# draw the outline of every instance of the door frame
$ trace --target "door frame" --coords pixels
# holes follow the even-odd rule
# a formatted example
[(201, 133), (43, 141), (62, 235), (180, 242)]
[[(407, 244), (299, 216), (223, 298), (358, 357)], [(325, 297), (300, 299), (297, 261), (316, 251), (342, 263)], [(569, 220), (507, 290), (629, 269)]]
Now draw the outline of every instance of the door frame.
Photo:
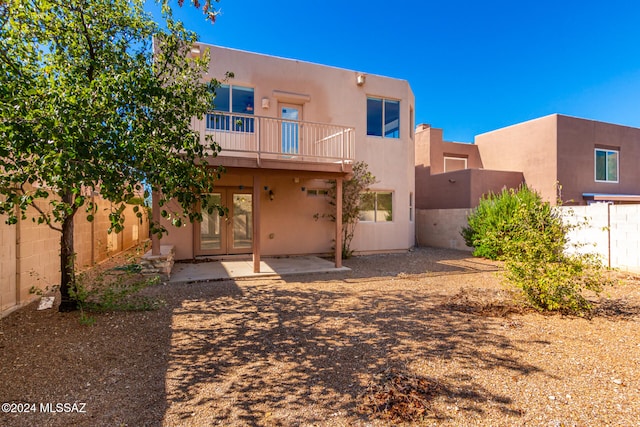
[(302, 143), (302, 128), (303, 114), (304, 108), (303, 104), (299, 104), (288, 102), (284, 102), (278, 101), (278, 118), (285, 120), (293, 120), (282, 117), (282, 108), (293, 108), (298, 111), (297, 126), (297, 131), (296, 152), (285, 151), (284, 146), (284, 138), (283, 129), (286, 124), (293, 125), (293, 123), (287, 122), (282, 122), (282, 126), (280, 126), (280, 146), (283, 154), (300, 154)]
[[(220, 194), (220, 197), (222, 206), (228, 208), (228, 214), (220, 218), (220, 249), (215, 249), (205, 250), (201, 249), (201, 243), (200, 222), (197, 221), (193, 223), (193, 250), (194, 256), (212, 256), (238, 254), (250, 254), (253, 250), (253, 238), (251, 246), (244, 248), (233, 248), (234, 240), (233, 231), (234, 211), (233, 196), (239, 194), (245, 194), (252, 197), (252, 187), (240, 189), (232, 187), (216, 187), (211, 194)], [(253, 204), (249, 205), (253, 211)]]

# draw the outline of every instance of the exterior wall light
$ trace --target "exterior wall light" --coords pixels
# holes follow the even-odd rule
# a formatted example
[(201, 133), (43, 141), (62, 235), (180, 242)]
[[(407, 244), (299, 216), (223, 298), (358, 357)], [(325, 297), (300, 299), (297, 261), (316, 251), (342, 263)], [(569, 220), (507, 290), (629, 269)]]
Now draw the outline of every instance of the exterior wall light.
[(270, 107), (270, 99), (267, 97), (263, 97), (261, 101), (263, 103), (261, 104), (263, 109), (269, 109)]
[(359, 73), (356, 77), (356, 82), (358, 86), (362, 86), (365, 84), (366, 80), (366, 75)]

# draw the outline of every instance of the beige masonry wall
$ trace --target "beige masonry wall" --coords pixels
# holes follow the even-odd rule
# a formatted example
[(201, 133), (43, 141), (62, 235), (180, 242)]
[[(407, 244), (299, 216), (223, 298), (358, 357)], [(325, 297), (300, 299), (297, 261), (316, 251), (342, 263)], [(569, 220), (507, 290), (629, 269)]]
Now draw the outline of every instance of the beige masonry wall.
[[(31, 287), (43, 288), (58, 284), (60, 276), (60, 260), (59, 255), (60, 233), (51, 229), (45, 225), (39, 225), (31, 219), (35, 214), (35, 210), (29, 210), (27, 220), (21, 220), (15, 225), (5, 224), (6, 216), (0, 214), (0, 316), (32, 301), (36, 296), (30, 292)], [(88, 221), (82, 211), (75, 215), (74, 240), (76, 255), (76, 264), (79, 270), (85, 269), (115, 254), (142, 242), (148, 238), (149, 230), (148, 219), (145, 213), (141, 224), (133, 211), (133, 205), (129, 205), (125, 211), (125, 229), (119, 234), (108, 234), (109, 222), (108, 216), (111, 209), (111, 203), (95, 195), (98, 210), (92, 223)]]
[[(626, 271), (640, 272), (640, 205), (618, 205), (594, 204), (587, 206), (559, 207), (564, 220), (569, 224), (582, 224), (582, 226), (573, 229), (568, 236), (569, 242), (568, 252), (580, 251), (599, 254), (604, 265)], [(473, 250), (466, 246), (459, 232), (467, 223), (468, 209), (418, 209), (416, 217), (416, 238), (418, 246), (424, 246), (466, 250)]]
[(460, 233), (461, 229), (467, 224), (467, 219), (470, 209), (418, 209), (416, 213), (416, 242), (418, 246), (436, 247), (472, 251), (472, 248), (467, 247)]

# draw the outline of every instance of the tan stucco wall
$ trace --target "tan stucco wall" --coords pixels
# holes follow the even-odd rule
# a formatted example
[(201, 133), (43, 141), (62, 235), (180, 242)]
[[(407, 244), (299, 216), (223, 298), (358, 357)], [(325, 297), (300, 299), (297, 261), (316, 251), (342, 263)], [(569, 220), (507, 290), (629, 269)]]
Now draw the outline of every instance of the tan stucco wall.
[[(330, 184), (324, 180), (305, 177), (302, 173), (284, 176), (267, 173), (261, 177), (260, 201), (261, 209), (261, 223), (260, 230), (262, 255), (327, 254), (332, 251), (332, 242), (335, 225), (326, 217), (321, 216), (331, 212), (332, 208), (329, 204), (329, 198), (325, 196), (309, 196), (306, 189), (328, 189)], [(162, 240), (162, 244), (176, 245), (176, 259), (189, 259), (194, 257), (193, 242), (194, 224), (187, 223), (178, 229), (163, 219), (162, 223), (169, 232)], [(228, 175), (218, 182), (217, 188), (221, 191), (228, 192), (241, 191), (253, 191), (251, 176), (240, 176)], [(263, 188), (268, 187), (274, 194), (274, 198), (270, 201), (269, 192)], [(177, 204), (173, 201), (170, 206), (177, 211)], [(313, 218), (318, 213), (318, 219)]]
[[(527, 184), (538, 191), (546, 201), (556, 204), (558, 183), (561, 187), (561, 197), (564, 204), (586, 204), (582, 193), (633, 194), (640, 194), (640, 169), (637, 164), (640, 157), (640, 129), (561, 115), (554, 114), (477, 136), (476, 141), (485, 167), (490, 169), (522, 171)], [(611, 148), (620, 150), (619, 183), (595, 182), (594, 159), (594, 148)]]
[[(640, 194), (640, 129), (566, 116), (558, 116), (558, 179), (562, 186), (562, 197), (565, 202), (584, 204), (582, 193), (635, 194)], [(595, 182), (594, 152), (595, 148), (613, 148), (619, 150), (619, 183)]]
[(459, 157), (463, 157), (467, 159), (467, 168), (472, 169), (482, 169), (483, 165), (477, 145), (468, 143), (452, 142), (443, 140), (443, 129), (434, 128), (427, 124), (419, 124), (416, 130), (416, 142), (415, 146), (416, 156), (416, 165), (421, 166), (430, 167), (430, 174), (439, 174), (444, 172), (444, 158), (448, 156)]
[(472, 208), (477, 206), (481, 197), (488, 192), (499, 193), (504, 188), (518, 188), (524, 180), (521, 172), (498, 171), (479, 169), (467, 169), (445, 173), (425, 176), (419, 182), (420, 193), (416, 201), (418, 209), (445, 209)]
[(551, 115), (476, 136), (475, 143), (478, 147), (485, 168), (494, 170), (511, 171), (522, 171), (525, 180), (528, 185), (538, 191), (545, 200), (555, 203), (556, 197), (556, 183), (558, 179), (557, 121), (557, 115)]
[[(356, 78), (359, 72), (321, 65), (224, 48), (202, 45), (211, 49), (211, 64), (209, 76), (221, 79), (228, 70), (235, 74), (228, 84), (254, 87), (255, 116), (278, 117), (278, 100), (303, 102), (303, 120), (347, 126), (355, 128), (355, 160), (366, 162), (378, 181), (371, 188), (376, 190), (393, 191), (394, 220), (390, 223), (360, 223), (352, 247), (357, 251), (377, 251), (407, 249), (414, 245), (415, 235), (414, 221), (410, 219), (410, 198), (415, 197), (414, 154), (414, 138), (411, 127), (414, 122), (410, 115), (415, 109), (414, 96), (407, 81), (368, 74), (363, 85), (356, 85)], [(290, 174), (276, 179), (277, 173), (270, 173), (271, 178), (279, 189), (275, 201), (262, 200), (261, 252), (266, 255), (330, 252), (333, 236), (333, 223), (313, 220), (313, 214), (324, 207), (319, 201), (311, 201), (304, 197), (299, 184), (293, 185)], [(400, 139), (371, 137), (366, 135), (366, 105), (368, 96), (400, 100)], [(172, 229), (162, 244), (177, 244), (176, 258), (187, 258), (193, 255), (192, 246), (193, 229), (188, 226), (178, 231)], [(263, 97), (269, 99), (269, 108), (262, 108)]]

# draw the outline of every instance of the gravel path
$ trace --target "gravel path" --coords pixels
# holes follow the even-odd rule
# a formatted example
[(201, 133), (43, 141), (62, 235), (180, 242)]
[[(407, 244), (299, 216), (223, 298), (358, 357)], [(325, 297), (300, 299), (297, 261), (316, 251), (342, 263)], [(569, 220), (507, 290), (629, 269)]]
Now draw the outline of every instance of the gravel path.
[(620, 274), (622, 281), (599, 302), (597, 315), (590, 319), (540, 314), (516, 307), (503, 284), (499, 264), (469, 257), (468, 253), (433, 249), (418, 249), (407, 254), (361, 256), (346, 261), (351, 273), (295, 276), (282, 279), (227, 281), (179, 285), (158, 285), (146, 291), (167, 301), (165, 306), (155, 311), (97, 314), (95, 326), (80, 326), (77, 313), (63, 314), (52, 311), (36, 311), (33, 304), (0, 320), (0, 403), (28, 403), (32, 413), (0, 413), (1, 426), (70, 426), (203, 426), (216, 425), (283, 426), (310, 425), (390, 425), (358, 409), (375, 376), (390, 369), (435, 385), (424, 418), (407, 425), (560, 426), (640, 426), (640, 280)]

